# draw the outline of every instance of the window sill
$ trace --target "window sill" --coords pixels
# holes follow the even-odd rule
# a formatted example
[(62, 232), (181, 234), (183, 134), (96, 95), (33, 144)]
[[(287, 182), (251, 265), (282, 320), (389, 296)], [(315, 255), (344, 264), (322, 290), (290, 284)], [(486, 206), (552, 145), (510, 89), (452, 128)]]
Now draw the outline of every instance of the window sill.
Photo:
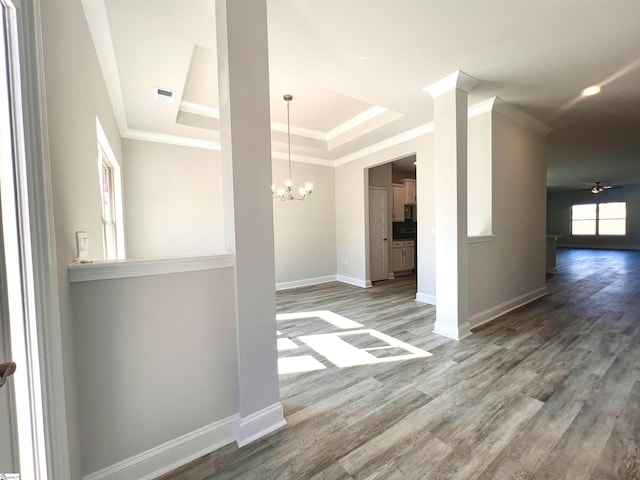
[(477, 243), (481, 243), (492, 242), (496, 236), (492, 234), (489, 235), (484, 235), (472, 236), (468, 237), (468, 243), (470, 244)]
[(68, 270), (71, 283), (88, 281), (114, 279), (185, 272), (233, 267), (235, 263), (233, 254), (222, 254), (206, 256), (157, 258), (153, 259), (134, 259), (107, 261), (98, 261), (91, 263), (69, 265)]

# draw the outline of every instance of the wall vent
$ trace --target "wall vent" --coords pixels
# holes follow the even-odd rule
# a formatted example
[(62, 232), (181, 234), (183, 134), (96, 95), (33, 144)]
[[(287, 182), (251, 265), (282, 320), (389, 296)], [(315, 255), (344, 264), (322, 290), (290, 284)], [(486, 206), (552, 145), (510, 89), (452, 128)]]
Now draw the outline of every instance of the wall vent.
[(167, 103), (173, 103), (175, 98), (175, 91), (164, 88), (155, 87), (154, 92), (154, 100)]

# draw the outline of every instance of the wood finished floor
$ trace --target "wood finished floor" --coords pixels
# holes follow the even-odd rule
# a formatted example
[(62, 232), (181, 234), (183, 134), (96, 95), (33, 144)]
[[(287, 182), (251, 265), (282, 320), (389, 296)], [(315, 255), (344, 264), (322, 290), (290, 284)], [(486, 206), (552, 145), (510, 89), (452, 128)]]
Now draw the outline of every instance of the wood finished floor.
[[(329, 310), (429, 352), (433, 356), (405, 361), (339, 368), (317, 354), (313, 355), (328, 368), (312, 372), (281, 375), (281, 395), (288, 426), (241, 449), (231, 444), (161, 478), (190, 480), (229, 479), (491, 479), (529, 480), (566, 479), (640, 479), (640, 252), (558, 250), (559, 273), (548, 281), (549, 295), (473, 332), (469, 338), (458, 343), (433, 334), (434, 307), (416, 303), (413, 277), (384, 282), (368, 290), (335, 283), (280, 292), (277, 297), (278, 313)], [(317, 320), (279, 322), (280, 333), (301, 346), (299, 336), (340, 330)]]

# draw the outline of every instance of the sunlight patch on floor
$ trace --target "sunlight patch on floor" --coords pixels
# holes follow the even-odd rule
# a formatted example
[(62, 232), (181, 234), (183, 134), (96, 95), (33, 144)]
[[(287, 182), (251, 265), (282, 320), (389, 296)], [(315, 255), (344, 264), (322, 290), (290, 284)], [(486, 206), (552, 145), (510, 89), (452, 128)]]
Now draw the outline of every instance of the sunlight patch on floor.
[[(423, 350), (372, 329), (304, 336), (298, 338), (338, 367), (345, 367), (383, 363), (395, 361), (401, 361), (432, 356), (432, 354)], [(368, 348), (358, 348), (341, 337), (357, 336), (372, 337), (381, 341), (387, 345)], [(395, 353), (388, 356), (371, 355), (371, 351), (381, 352), (385, 350)]]
[[(373, 329), (367, 329), (361, 324), (336, 313), (327, 310), (321, 311), (290, 313), (277, 315), (277, 321), (286, 321), (302, 319), (315, 319), (326, 322), (344, 331), (311, 335), (304, 335), (297, 338), (319, 355), (339, 368), (409, 360), (433, 356), (428, 352)], [(326, 368), (318, 359), (311, 355), (283, 356), (278, 359), (278, 370), (280, 374), (305, 372), (318, 370)], [(277, 338), (279, 352), (288, 351), (300, 348), (291, 338)], [(278, 331), (279, 337), (283, 333)]]
[(351, 320), (343, 316), (327, 310), (322, 311), (315, 311), (280, 314), (276, 315), (276, 320), (279, 321), (315, 318), (319, 318), (336, 327), (342, 329), (362, 328), (364, 325)]
[(278, 358), (278, 374), (297, 373), (306, 372), (319, 370), (327, 368), (325, 366), (311, 355), (305, 355), (301, 356)]

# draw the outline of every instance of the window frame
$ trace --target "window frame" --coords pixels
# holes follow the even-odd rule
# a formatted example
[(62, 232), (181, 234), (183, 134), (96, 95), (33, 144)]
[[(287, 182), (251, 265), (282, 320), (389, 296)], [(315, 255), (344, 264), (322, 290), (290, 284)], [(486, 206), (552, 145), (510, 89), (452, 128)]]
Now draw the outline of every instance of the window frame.
[[(570, 223), (571, 231), (571, 235), (582, 237), (587, 236), (610, 237), (623, 237), (627, 235), (627, 224), (628, 214), (626, 201), (612, 201), (608, 202), (576, 204), (572, 204), (570, 209), (571, 215)], [(624, 205), (624, 217), (606, 218), (601, 218), (601, 205), (620, 204)], [(624, 233), (601, 233), (601, 221), (620, 220), (624, 221)], [(595, 218), (574, 219), (574, 207), (592, 205), (595, 205)], [(593, 221), (595, 224), (595, 229), (594, 233), (574, 233), (574, 222), (585, 222), (587, 221)]]
[[(105, 133), (97, 117), (96, 118), (97, 144), (97, 160), (100, 194), (104, 259), (109, 260), (121, 260), (126, 258), (124, 235), (122, 182), (120, 165), (111, 148)], [(109, 203), (110, 209), (109, 216), (105, 210), (104, 183), (105, 170), (108, 174), (110, 199)]]

